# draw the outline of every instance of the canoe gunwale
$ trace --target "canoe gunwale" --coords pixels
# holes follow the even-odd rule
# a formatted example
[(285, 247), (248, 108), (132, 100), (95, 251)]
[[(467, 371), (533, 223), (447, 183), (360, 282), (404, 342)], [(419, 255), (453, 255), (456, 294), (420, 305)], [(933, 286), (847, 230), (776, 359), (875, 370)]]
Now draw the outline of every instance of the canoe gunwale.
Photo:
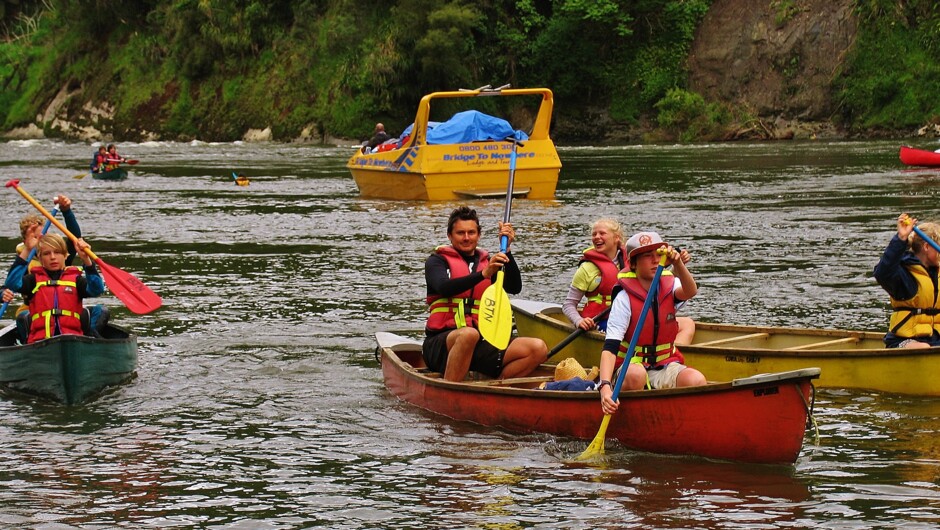
[[(694, 343), (680, 347), (683, 353), (697, 353), (702, 347), (712, 351), (717, 350), (740, 354), (748, 352), (760, 352), (760, 356), (811, 357), (817, 356), (822, 350), (813, 349), (823, 343), (837, 339), (849, 339), (853, 342), (875, 339), (880, 341), (883, 337), (884, 333), (871, 331), (761, 326), (754, 326), (696, 321), (697, 330), (710, 330), (742, 333), (742, 337), (733, 337), (700, 343)], [(754, 347), (736, 347), (723, 344), (741, 340), (745, 340), (759, 336), (770, 336), (774, 334), (791, 334), (805, 336), (816, 336), (827, 339), (813, 344), (781, 349)], [(513, 311), (521, 312), (543, 324), (567, 333), (574, 331), (573, 325), (566, 320), (562, 321), (551, 315), (563, 316), (560, 306), (545, 304), (543, 308), (537, 312), (533, 312), (525, 305), (513, 300)], [(827, 349), (823, 352), (828, 356), (861, 357), (888, 357), (895, 356), (906, 357), (917, 353), (896, 348), (882, 348), (878, 349)], [(604, 334), (594, 330), (584, 334), (603, 342)], [(929, 348), (924, 351), (936, 350), (938, 348)]]
[[(398, 354), (408, 352), (421, 353), (421, 344), (410, 339), (397, 343), (391, 342), (397, 335), (380, 331), (376, 336), (382, 359), (394, 363), (402, 372), (426, 385), (467, 392), (474, 392), (522, 395), (544, 399), (568, 399), (572, 398), (598, 400), (598, 391), (575, 391), (533, 389), (511, 386), (523, 382), (489, 379), (454, 382), (431, 376), (417, 369)], [(704, 386), (663, 389), (621, 390), (619, 396), (629, 400), (655, 398), (689, 394), (701, 394), (726, 391), (730, 389), (792, 382), (796, 380), (809, 380), (819, 378), (820, 369), (811, 367), (799, 370), (766, 374), (719, 382), (711, 381)], [(554, 365), (544, 364), (539, 368), (543, 371), (554, 372)], [(528, 380), (532, 377), (526, 377), (519, 380)], [(386, 336), (380, 340), (379, 335)]]

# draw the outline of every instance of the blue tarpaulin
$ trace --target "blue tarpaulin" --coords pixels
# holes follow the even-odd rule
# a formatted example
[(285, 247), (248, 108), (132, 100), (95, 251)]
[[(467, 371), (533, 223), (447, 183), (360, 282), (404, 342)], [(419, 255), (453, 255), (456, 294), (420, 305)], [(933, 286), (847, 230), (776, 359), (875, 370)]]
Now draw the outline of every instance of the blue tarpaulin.
[[(467, 143), (476, 141), (503, 140), (510, 136), (521, 141), (529, 139), (527, 134), (520, 130), (513, 130), (508, 121), (473, 110), (457, 113), (444, 123), (428, 122), (427, 144), (446, 144)], [(402, 133), (402, 138), (408, 136), (412, 129), (413, 123)]]

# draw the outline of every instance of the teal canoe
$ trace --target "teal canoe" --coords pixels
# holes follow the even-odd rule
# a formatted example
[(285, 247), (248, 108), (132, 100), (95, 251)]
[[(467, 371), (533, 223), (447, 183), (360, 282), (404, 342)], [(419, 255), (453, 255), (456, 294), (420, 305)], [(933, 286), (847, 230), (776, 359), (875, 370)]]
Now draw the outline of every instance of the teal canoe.
[(123, 383), (135, 377), (138, 353), (136, 335), (119, 326), (108, 324), (103, 331), (102, 338), (74, 335), (62, 335), (30, 344), (20, 345), (15, 342), (17, 333), (14, 324), (0, 331), (0, 388), (12, 394), (28, 394), (68, 405), (81, 404), (92, 400), (110, 387)]
[(128, 174), (127, 170), (121, 168), (117, 168), (112, 170), (100, 173), (96, 173), (92, 172), (92, 178), (100, 180), (121, 180), (127, 178)]

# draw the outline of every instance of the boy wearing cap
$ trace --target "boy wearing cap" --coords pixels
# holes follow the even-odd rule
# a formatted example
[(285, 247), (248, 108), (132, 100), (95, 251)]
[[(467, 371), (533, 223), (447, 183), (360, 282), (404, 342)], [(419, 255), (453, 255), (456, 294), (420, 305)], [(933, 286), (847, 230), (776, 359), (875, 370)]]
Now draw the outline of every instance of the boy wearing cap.
[[(690, 299), (697, 294), (697, 285), (682, 259), (679, 251), (669, 245), (655, 232), (639, 232), (626, 242), (630, 271), (620, 273), (618, 285), (623, 292), (613, 300), (600, 366), (600, 391), (603, 413), (612, 415), (619, 405), (613, 398), (612, 379), (616, 370), (627, 356), (631, 359), (622, 387), (631, 390), (643, 389), (648, 382), (651, 388), (669, 388), (705, 385), (706, 381), (703, 373), (684, 365), (684, 359), (674, 344), (678, 330), (675, 312), (677, 304)], [(666, 266), (672, 265), (672, 272), (664, 270), (660, 277), (656, 295), (641, 329), (635, 352), (627, 351), (660, 261), (659, 248), (666, 252)]]

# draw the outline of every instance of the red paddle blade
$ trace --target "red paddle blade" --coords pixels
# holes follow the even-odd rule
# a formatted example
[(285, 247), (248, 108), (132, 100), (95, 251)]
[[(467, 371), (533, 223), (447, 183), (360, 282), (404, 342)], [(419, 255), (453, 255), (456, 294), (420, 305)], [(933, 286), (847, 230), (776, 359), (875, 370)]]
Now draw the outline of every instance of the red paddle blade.
[(160, 308), (163, 300), (133, 275), (110, 265), (98, 258), (96, 262), (110, 291), (125, 304), (128, 309), (137, 314), (145, 314)]
[(136, 159), (130, 159), (125, 161), (127, 162), (125, 163), (132, 165), (134, 165), (138, 163), (140, 161)]

